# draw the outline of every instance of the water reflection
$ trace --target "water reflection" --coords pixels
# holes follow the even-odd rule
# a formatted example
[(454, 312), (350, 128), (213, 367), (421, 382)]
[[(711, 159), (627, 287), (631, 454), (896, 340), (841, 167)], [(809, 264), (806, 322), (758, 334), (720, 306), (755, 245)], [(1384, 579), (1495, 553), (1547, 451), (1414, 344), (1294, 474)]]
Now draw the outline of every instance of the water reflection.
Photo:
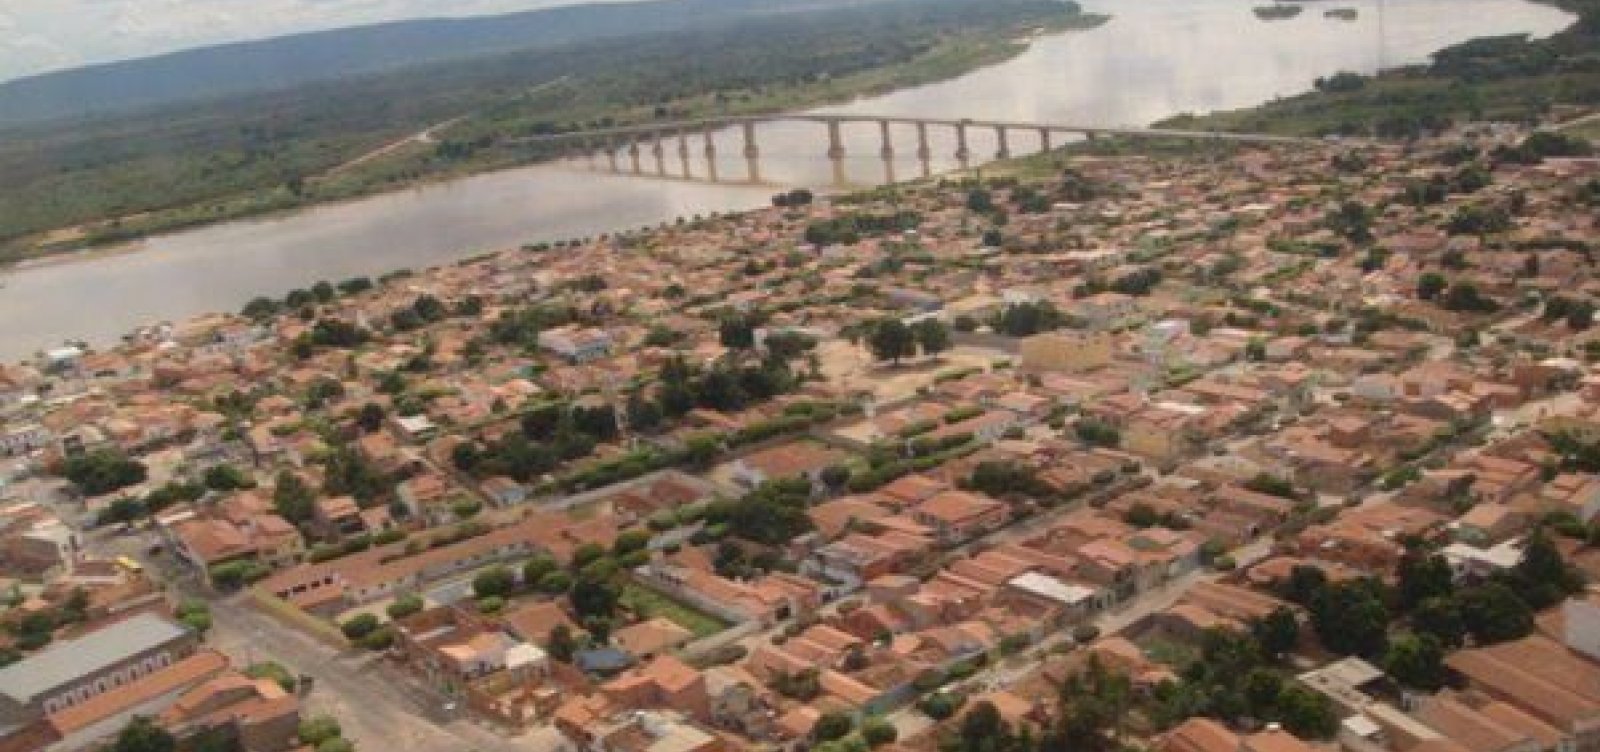
[[(555, 165), (519, 169), (309, 210), (284, 218), (239, 222), (151, 239), (129, 253), (88, 257), (11, 271), (0, 291), (0, 356), (11, 360), (71, 336), (106, 343), (136, 324), (237, 307), (246, 299), (315, 282), (437, 264), (490, 249), (660, 223), (681, 216), (750, 208), (765, 203), (777, 185), (860, 185), (965, 167), (988, 159), (1003, 148), (994, 130), (890, 124), (893, 154), (884, 156), (883, 131), (877, 123), (847, 124), (839, 133), (840, 156), (829, 160), (829, 135), (820, 124), (789, 122), (760, 126), (756, 160), (747, 155), (737, 128), (708, 134), (668, 134), (658, 153), (653, 142), (589, 157)], [(1421, 61), (1433, 50), (1473, 37), (1514, 32), (1549, 34), (1567, 25), (1570, 15), (1522, 0), (1340, 0), (1358, 11), (1355, 21), (1333, 20), (1313, 12), (1268, 24), (1253, 17), (1251, 0), (1088, 0), (1087, 7), (1114, 15), (1102, 28), (1043, 37), (1013, 61), (945, 82), (822, 109), (819, 113), (1062, 123), (1090, 126), (1139, 126), (1181, 112), (1243, 107), (1306, 89), (1316, 76)], [(1010, 131), (1005, 148), (1015, 154), (1044, 146), (1020, 131)]]

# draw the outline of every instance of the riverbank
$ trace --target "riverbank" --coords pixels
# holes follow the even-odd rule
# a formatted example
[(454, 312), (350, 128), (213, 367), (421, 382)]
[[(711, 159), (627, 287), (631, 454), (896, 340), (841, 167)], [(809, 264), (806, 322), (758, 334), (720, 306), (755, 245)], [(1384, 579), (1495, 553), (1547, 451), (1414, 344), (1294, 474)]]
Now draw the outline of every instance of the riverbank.
[[(209, 311), (237, 310), (246, 300), (332, 280), (435, 266), (493, 250), (597, 235), (766, 205), (776, 189), (742, 182), (747, 164), (736, 148), (718, 148), (720, 182), (710, 182), (698, 148), (692, 156), (694, 179), (683, 179), (671, 158), (672, 178), (642, 177), (581, 169), (581, 165), (530, 166), (324, 205), (274, 218), (221, 223), (204, 228), (149, 237), (128, 253), (59, 255), (36, 267), (8, 270), (0, 305), (0, 357), (20, 357), (68, 339), (107, 345), (141, 324), (182, 320)], [(1363, 10), (1355, 26), (1316, 19), (1269, 24), (1254, 21), (1249, 4), (1230, 0), (1151, 0), (1114, 6), (1117, 18), (1089, 33), (1044, 35), (1012, 59), (945, 81), (827, 108), (827, 114), (982, 119), (1120, 127), (1150, 123), (1178, 112), (1234, 109), (1265, 101), (1342, 69), (1358, 69), (1373, 57), (1361, 25), (1374, 23), (1377, 0), (1354, 0)], [(1464, 40), (1509, 30), (1547, 36), (1570, 24), (1567, 14), (1520, 0), (1457, 0), (1448, 9), (1433, 0), (1385, 0), (1394, 60), (1423, 60), (1428, 53)], [(766, 183), (817, 188), (834, 181), (824, 136), (814, 123), (775, 122), (761, 128), (761, 176)], [(893, 179), (879, 155), (880, 137), (876, 126), (844, 127), (847, 183), (867, 186)], [(930, 128), (933, 175), (960, 169), (952, 128)], [(983, 162), (998, 150), (992, 130), (976, 129), (968, 132), (972, 157)], [(923, 174), (913, 149), (899, 148), (891, 172), (900, 179)], [(1009, 151), (1023, 155), (1038, 146), (1032, 134), (1014, 132)], [(350, 153), (363, 153), (425, 127), (419, 125)], [(908, 126), (895, 129), (896, 144), (911, 144), (917, 133)], [(736, 146), (737, 133), (721, 133), (719, 147)]]
[(1164, 127), (1309, 136), (1350, 135), (1409, 138), (1465, 121), (1494, 121), (1548, 124), (1600, 108), (1600, 68), (1593, 63), (1594, 50), (1600, 49), (1600, 0), (1555, 0), (1546, 3), (1578, 16), (1568, 28), (1545, 39), (1530, 39), (1518, 35), (1478, 38), (1436, 52), (1429, 64), (1395, 68), (1370, 76), (1342, 73), (1317, 80), (1315, 90), (1248, 108), (1197, 115), (1183, 114), (1159, 122)]
[[(897, 53), (892, 38), (867, 31), (838, 51), (817, 50), (818, 59), (842, 72), (840, 76), (806, 74), (793, 81), (773, 73), (750, 72), (741, 87), (714, 86), (666, 100), (642, 97), (625, 83), (585, 80), (570, 74), (451, 113), (449, 130), (436, 138), (413, 138), (414, 130), (383, 129), (368, 140), (323, 150), (320, 165), (286, 158), (285, 172), (303, 172), (244, 190), (182, 198), (170, 206), (148, 208), (111, 219), (101, 219), (38, 231), (0, 246), (0, 265), (52, 255), (70, 255), (94, 248), (121, 245), (133, 240), (240, 219), (281, 216), (308, 208), (406, 190), (546, 161), (555, 156), (544, 147), (512, 146), (510, 139), (553, 128), (576, 128), (724, 115), (763, 114), (836, 104), (949, 79), (1014, 58), (1025, 50), (1034, 35), (1099, 26), (1107, 16), (1081, 13), (1073, 4), (1052, 4), (1048, 14), (1026, 4), (985, 25), (946, 27), (933, 22), (903, 30), (908, 40)], [(866, 62), (858, 48), (874, 50), (883, 63)], [(379, 156), (351, 165), (354, 159), (393, 144)], [(181, 188), (169, 181), (149, 183), (180, 194)], [(132, 175), (108, 182), (122, 191)]]

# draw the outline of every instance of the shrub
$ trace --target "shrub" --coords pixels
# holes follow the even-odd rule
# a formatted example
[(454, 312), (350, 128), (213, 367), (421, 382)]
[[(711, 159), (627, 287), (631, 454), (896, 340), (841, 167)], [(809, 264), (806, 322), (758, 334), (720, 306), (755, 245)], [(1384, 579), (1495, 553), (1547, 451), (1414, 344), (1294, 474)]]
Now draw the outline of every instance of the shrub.
[(362, 613), (344, 622), (340, 627), (342, 632), (347, 639), (353, 642), (357, 642), (370, 635), (381, 626), (380, 620), (375, 615), (368, 613)]
[(1100, 634), (1100, 628), (1092, 624), (1083, 624), (1074, 628), (1072, 635), (1075, 642), (1082, 643), (1086, 643), (1094, 641)]
[(865, 742), (871, 747), (876, 747), (891, 743), (897, 740), (898, 734), (896, 727), (891, 723), (881, 718), (873, 717), (866, 720), (862, 725), (861, 734)]
[(935, 720), (945, 720), (954, 716), (964, 702), (964, 697), (958, 693), (946, 692), (936, 692), (925, 697), (918, 704), (918, 709)]
[(329, 716), (321, 715), (300, 721), (297, 734), (301, 742), (314, 746), (329, 739), (337, 738), (342, 735), (342, 730), (337, 720)]
[(358, 643), (362, 648), (373, 651), (383, 651), (392, 646), (394, 639), (394, 633), (391, 626), (384, 625), (361, 638)]

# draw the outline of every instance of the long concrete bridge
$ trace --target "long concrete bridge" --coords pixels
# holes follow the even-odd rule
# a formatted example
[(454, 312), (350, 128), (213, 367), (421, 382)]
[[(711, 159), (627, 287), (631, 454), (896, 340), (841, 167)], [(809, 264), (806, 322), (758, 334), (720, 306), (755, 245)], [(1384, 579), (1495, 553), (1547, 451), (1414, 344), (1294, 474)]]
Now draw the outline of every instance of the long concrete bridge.
[(688, 175), (692, 140), (699, 140), (714, 182), (717, 148), (713, 133), (734, 130), (742, 134), (742, 156), (749, 162), (750, 182), (759, 182), (759, 126), (770, 123), (799, 122), (821, 125), (826, 136), (826, 156), (835, 163), (837, 176), (846, 153), (845, 126), (869, 126), (879, 131), (878, 155), (890, 166), (897, 152), (892, 131), (894, 126), (911, 126), (915, 132), (914, 154), (924, 165), (924, 174), (933, 153), (929, 135), (931, 129), (947, 129), (954, 137), (953, 157), (965, 168), (973, 157), (968, 134), (976, 129), (994, 133), (995, 159), (1011, 158), (1014, 134), (1036, 134), (1040, 151), (1049, 151), (1058, 137), (1168, 139), (1267, 145), (1314, 144), (1316, 139), (1273, 135), (1173, 129), (1106, 127), (1034, 122), (849, 114), (781, 114), (736, 116), (631, 125), (521, 137), (507, 142), (516, 145), (551, 145), (570, 155), (587, 156), (592, 164), (603, 156), (612, 172), (624, 172), (619, 160), (626, 156), (634, 174), (647, 174), (640, 161), (647, 151), (655, 160), (658, 174), (666, 177), (665, 158), (672, 141)]

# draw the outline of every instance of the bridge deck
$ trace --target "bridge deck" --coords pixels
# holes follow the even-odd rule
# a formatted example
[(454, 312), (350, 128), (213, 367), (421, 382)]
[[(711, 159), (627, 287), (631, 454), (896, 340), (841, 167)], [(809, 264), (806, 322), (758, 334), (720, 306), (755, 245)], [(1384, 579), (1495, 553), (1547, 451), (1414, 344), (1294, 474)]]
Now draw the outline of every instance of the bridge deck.
[(1120, 136), (1140, 138), (1171, 138), (1269, 144), (1305, 144), (1318, 142), (1310, 138), (1265, 134), (1149, 128), (1122, 128), (1034, 122), (863, 115), (833, 115), (797, 113), (756, 116), (739, 116), (635, 125), (523, 137), (510, 140), (516, 144), (575, 142), (598, 146), (610, 141), (650, 138), (672, 138), (681, 134), (691, 135), (743, 125), (776, 122), (853, 123), (890, 123), (954, 128), (959, 127), (1080, 134), (1087, 136)]

